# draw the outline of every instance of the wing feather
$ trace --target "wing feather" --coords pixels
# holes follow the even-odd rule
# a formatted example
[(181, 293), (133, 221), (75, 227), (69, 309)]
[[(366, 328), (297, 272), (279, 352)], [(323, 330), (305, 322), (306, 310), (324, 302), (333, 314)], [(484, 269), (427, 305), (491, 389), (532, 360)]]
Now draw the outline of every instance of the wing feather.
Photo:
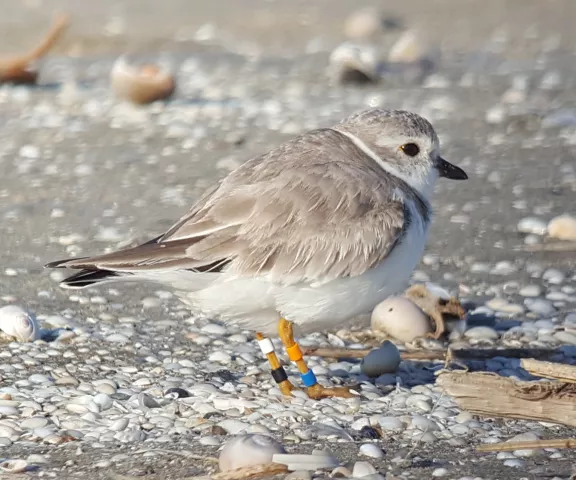
[(305, 135), (245, 164), (211, 189), (188, 213), (167, 232), (156, 240), (135, 248), (97, 257), (73, 260), (58, 265), (76, 268), (91, 268), (115, 271), (131, 271), (161, 269), (188, 269), (201, 271), (216, 266), (230, 275), (245, 276), (263, 276), (275, 282), (287, 284), (302, 282), (319, 284), (341, 277), (360, 275), (381, 262), (402, 238), (409, 215), (404, 198), (398, 195), (398, 184), (366, 163), (347, 161), (350, 155), (363, 155), (338, 132), (322, 130)]

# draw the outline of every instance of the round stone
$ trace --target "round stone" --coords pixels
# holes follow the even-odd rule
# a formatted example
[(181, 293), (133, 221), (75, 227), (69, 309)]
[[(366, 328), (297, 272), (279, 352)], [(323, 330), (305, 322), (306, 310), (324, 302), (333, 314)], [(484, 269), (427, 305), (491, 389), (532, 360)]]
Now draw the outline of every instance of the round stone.
[(371, 351), (361, 362), (361, 372), (372, 378), (376, 378), (383, 374), (395, 372), (400, 364), (401, 360), (400, 353), (397, 347), (391, 341), (385, 341), (380, 347)]

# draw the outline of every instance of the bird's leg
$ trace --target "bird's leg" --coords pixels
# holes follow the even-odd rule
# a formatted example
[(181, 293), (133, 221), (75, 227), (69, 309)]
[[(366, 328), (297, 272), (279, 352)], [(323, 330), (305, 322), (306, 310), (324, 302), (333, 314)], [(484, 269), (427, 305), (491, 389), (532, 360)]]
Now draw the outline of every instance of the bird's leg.
[(314, 374), (307, 366), (303, 358), (303, 355), (299, 345), (295, 342), (293, 334), (293, 323), (281, 317), (278, 325), (279, 331), (279, 336), (284, 346), (291, 361), (295, 362), (297, 366), (308, 394), (310, 398), (317, 399), (332, 397), (339, 397), (350, 398), (356, 396), (351, 393), (349, 388), (345, 387), (325, 388), (318, 383)]
[(262, 352), (267, 358), (271, 367), (271, 373), (283, 395), (291, 396), (291, 391), (295, 389), (294, 385), (288, 380), (287, 375), (276, 354), (274, 348), (272, 341), (261, 333), (256, 333), (256, 338)]

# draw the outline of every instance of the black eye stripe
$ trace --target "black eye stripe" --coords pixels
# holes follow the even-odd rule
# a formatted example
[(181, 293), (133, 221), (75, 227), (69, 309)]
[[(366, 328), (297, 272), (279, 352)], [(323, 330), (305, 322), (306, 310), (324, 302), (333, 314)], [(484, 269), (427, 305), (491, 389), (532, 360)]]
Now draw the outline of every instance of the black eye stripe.
[(420, 148), (414, 143), (409, 143), (405, 144), (400, 147), (403, 152), (407, 155), (413, 157), (419, 154), (420, 152)]

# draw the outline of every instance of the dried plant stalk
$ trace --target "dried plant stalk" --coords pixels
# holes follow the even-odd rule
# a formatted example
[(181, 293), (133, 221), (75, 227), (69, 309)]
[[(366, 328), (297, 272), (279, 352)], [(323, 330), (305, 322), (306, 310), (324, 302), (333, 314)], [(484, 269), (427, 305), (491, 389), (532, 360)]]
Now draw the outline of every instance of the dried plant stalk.
[(530, 373), (536, 376), (558, 380), (570, 383), (576, 383), (576, 366), (569, 365), (550, 362), (539, 361), (534, 359), (523, 359), (521, 362), (521, 366)]
[(566, 439), (560, 439), (540, 440), (532, 441), (510, 442), (503, 442), (478, 446), (475, 450), (481, 452), (511, 451), (528, 449), (559, 448), (557, 449), (566, 448), (576, 448), (576, 438), (570, 438)]
[(61, 14), (56, 17), (50, 29), (38, 45), (28, 52), (24, 54), (11, 56), (4, 58), (0, 58), (0, 82), (31, 83), (35, 83), (37, 76), (37, 72), (31, 69), (30, 63), (44, 56), (53, 46), (60, 37), (65, 29), (68, 25), (69, 19), (68, 15)]
[(516, 418), (534, 420), (576, 426), (576, 384), (555, 382), (519, 382), (493, 374), (482, 373), (447, 372), (439, 375), (437, 379), (437, 384), (442, 387), (446, 393), (454, 397), (460, 407), (471, 412), (487, 416)]
[[(467, 359), (474, 360), (490, 359), (497, 356), (512, 358), (549, 358), (558, 354), (558, 350), (552, 349), (511, 348), (513, 349), (463, 349), (443, 350), (417, 351), (401, 352), (401, 358), (404, 360), (435, 360), (446, 361), (449, 350), (453, 359), (459, 359), (463, 360)], [(304, 355), (311, 356), (317, 356), (331, 358), (353, 358), (360, 359), (365, 357), (372, 349), (354, 349), (321, 347), (302, 347)]]

